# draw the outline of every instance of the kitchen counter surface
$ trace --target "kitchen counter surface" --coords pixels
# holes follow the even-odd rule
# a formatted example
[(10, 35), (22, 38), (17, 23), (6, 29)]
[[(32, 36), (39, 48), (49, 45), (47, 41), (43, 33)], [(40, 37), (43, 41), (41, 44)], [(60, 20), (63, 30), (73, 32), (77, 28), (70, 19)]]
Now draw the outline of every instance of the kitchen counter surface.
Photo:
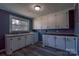
[(44, 35), (55, 35), (66, 36), (78, 36), (73, 33), (44, 33)]
[(26, 33), (14, 34), (7, 34), (4, 36), (13, 36), (11, 37), (18, 36), (22, 36), (31, 34), (35, 34), (32, 32), (28, 32), (30, 33)]

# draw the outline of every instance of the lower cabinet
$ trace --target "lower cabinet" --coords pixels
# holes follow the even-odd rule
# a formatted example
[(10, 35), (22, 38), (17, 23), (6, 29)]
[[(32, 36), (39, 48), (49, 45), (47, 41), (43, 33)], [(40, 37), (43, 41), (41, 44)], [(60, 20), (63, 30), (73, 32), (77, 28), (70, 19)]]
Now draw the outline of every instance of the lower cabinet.
[(37, 41), (38, 43), (38, 34), (34, 33), (35, 34), (30, 34), (26, 35), (26, 44), (25, 42), (26, 46), (32, 44), (36, 43)]
[(55, 47), (55, 36), (49, 35), (48, 35), (48, 46), (53, 47)]
[(33, 38), (33, 43), (37, 43), (38, 41), (38, 34), (36, 33), (35, 32), (33, 36), (34, 40)]
[(29, 43), (31, 42), (29, 37), (27, 36), (26, 35), (25, 44), (26, 46), (31, 44)]
[(25, 36), (22, 36), (18, 38), (18, 45), (19, 43), (18, 47), (19, 45), (19, 49), (23, 47), (25, 47)]
[(65, 50), (65, 36), (56, 36), (56, 48), (60, 49)]
[(43, 35), (43, 46), (48, 46), (52, 47), (63, 50), (68, 51), (71, 53), (76, 54), (77, 54), (77, 37), (71, 36), (64, 36), (52, 35)]
[(71, 36), (67, 37), (66, 42), (66, 50), (72, 53), (75, 53), (76, 55), (77, 51), (77, 37), (71, 37), (73, 36), (69, 37)]
[(19, 34), (15, 35), (10, 36), (12, 35), (7, 35), (6, 34), (5, 39), (6, 37), (5, 42), (6, 53), (10, 55), (12, 52), (24, 47), (28, 45), (33, 44), (37, 42), (38, 42), (38, 38), (34, 36), (36, 35), (33, 35), (36, 33), (31, 33), (33, 34), (23, 34), (25, 35), (21, 34), (23, 35), (17, 35)]
[(18, 42), (20, 38), (16, 37), (9, 39), (12, 41), (10, 42), (11, 48), (9, 48), (13, 51), (14, 51), (20, 48), (19, 46), (19, 42)]
[(26, 42), (27, 45), (33, 44), (33, 39), (34, 39), (32, 34), (28, 34), (30, 35), (27, 35)]
[(6, 40), (5, 48), (6, 46), (6, 52), (7, 54), (11, 54), (13, 50), (14, 51), (18, 49), (19, 49), (19, 41), (18, 43), (19, 39), (18, 37), (9, 37), (7, 38), (6, 38), (5, 42)]
[(46, 46), (48, 46), (48, 41), (49, 35), (44, 35), (42, 36), (43, 42), (43, 47)]

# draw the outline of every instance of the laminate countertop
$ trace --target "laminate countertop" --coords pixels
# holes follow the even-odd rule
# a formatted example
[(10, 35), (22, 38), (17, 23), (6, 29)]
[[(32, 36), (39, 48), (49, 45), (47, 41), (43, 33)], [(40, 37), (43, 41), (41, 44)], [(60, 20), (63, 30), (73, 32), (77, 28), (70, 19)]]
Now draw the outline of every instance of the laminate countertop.
[(78, 36), (76, 34), (72, 33), (44, 33), (44, 35), (53, 35), (64, 36)]
[(23, 36), (33, 34), (35, 33), (31, 32), (30, 33), (26, 33), (14, 34), (7, 34), (4, 36), (14, 36), (12, 37), (17, 36)]

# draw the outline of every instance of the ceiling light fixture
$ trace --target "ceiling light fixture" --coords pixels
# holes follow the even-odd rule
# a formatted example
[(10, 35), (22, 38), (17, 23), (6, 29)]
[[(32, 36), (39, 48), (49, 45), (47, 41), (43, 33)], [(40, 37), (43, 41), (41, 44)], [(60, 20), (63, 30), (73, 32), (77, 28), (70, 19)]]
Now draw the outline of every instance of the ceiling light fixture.
[(41, 7), (39, 5), (35, 5), (37, 6), (34, 6), (34, 8), (36, 11), (40, 11)]

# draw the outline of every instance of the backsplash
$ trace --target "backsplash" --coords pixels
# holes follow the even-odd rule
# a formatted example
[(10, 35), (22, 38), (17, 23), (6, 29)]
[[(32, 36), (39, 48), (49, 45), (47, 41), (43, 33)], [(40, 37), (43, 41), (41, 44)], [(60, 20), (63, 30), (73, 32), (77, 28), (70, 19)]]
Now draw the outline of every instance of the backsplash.
[(39, 40), (40, 41), (42, 41), (42, 34), (47, 33), (45, 32), (50, 33), (74, 33), (74, 30), (70, 29), (37, 29), (39, 30), (35, 30), (33, 31), (38, 32)]
[(39, 30), (34, 30), (38, 32), (44, 33), (48, 32), (48, 33), (52, 32), (53, 33), (74, 33), (74, 30), (68, 29), (37, 29)]

